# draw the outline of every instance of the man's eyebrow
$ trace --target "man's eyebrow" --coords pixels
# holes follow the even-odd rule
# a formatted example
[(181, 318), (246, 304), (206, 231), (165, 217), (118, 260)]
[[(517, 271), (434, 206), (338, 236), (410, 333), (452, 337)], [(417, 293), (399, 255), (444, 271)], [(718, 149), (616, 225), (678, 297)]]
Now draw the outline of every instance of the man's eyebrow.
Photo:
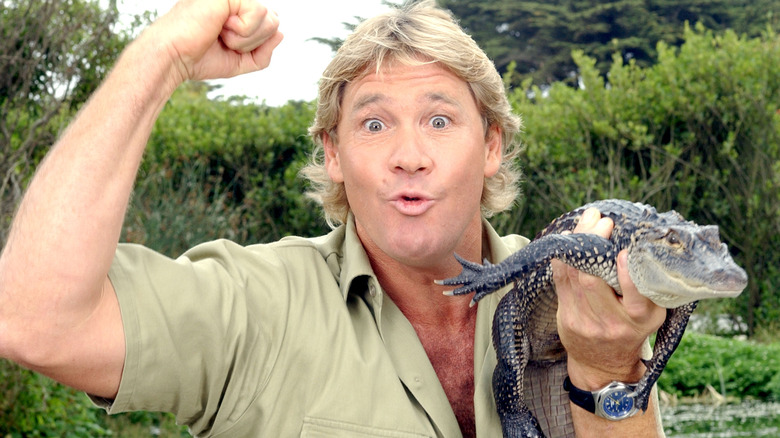
[(450, 97), (445, 94), (436, 92), (430, 92), (432, 93), (427, 93), (423, 96), (423, 100), (430, 102), (439, 102), (458, 107), (461, 107), (460, 103), (456, 100)]
[(378, 102), (382, 102), (388, 100), (387, 96), (379, 93), (373, 93), (367, 95), (361, 96), (357, 99), (354, 104), (351, 112), (354, 113), (358, 112), (364, 108)]

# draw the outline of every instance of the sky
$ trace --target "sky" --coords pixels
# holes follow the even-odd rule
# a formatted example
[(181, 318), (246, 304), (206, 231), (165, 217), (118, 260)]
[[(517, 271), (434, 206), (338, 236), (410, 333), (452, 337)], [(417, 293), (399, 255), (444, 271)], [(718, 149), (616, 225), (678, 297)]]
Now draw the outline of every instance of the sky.
[[(230, 95), (245, 95), (259, 102), (265, 101), (269, 105), (281, 105), (290, 100), (312, 100), (316, 98), (318, 79), (332, 57), (331, 49), (323, 44), (307, 40), (313, 37), (329, 38), (346, 36), (348, 32), (343, 25), (344, 22), (355, 23), (355, 16), (369, 17), (388, 9), (378, 0), (264, 0), (263, 4), (276, 11), (280, 19), (280, 29), (285, 36), (283, 41), (275, 51), (270, 66), (264, 70), (230, 79), (209, 82), (222, 86), (215, 94)], [(176, 2), (175, 0), (118, 0), (120, 13), (129, 17), (147, 10), (157, 10), (159, 16), (168, 11)]]

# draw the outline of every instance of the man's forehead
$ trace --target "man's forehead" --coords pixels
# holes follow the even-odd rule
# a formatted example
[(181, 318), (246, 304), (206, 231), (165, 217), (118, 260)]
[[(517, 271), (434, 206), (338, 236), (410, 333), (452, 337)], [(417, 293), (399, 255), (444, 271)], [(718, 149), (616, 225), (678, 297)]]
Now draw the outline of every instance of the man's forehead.
[[(347, 85), (344, 97), (349, 99), (353, 112), (370, 105), (390, 103), (403, 98), (411, 98), (420, 103), (440, 103), (454, 105), (460, 105), (460, 100), (467, 96), (471, 97), (471, 89), (468, 83), (446, 68), (437, 63), (430, 63), (410, 65), (393, 63), (387, 64), (378, 70), (371, 68)], [(416, 84), (422, 85), (424, 89), (419, 91), (416, 95), (411, 95)], [(404, 84), (399, 89), (398, 84)]]
[[(352, 106), (352, 111), (354, 112), (373, 105), (379, 105), (388, 103), (392, 103), (395, 99), (394, 95), (381, 92), (376, 92), (358, 95)], [(455, 106), (460, 106), (458, 100), (446, 92), (434, 91), (430, 91), (417, 97), (418, 103), (440, 103)]]

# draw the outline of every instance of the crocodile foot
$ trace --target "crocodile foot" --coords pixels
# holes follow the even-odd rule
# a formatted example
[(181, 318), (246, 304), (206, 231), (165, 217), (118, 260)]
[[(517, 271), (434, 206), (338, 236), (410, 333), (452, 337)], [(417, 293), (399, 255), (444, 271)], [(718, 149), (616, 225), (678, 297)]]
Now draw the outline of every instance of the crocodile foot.
[(501, 417), (502, 425), (503, 438), (544, 438), (545, 436), (538, 422), (531, 412), (526, 410), (515, 415), (506, 415)]
[(649, 404), (650, 395), (653, 387), (652, 385), (648, 385), (646, 381), (642, 380), (639, 385), (638, 384), (634, 391), (635, 397), (635, 407), (643, 412), (646, 412)]
[(457, 254), (453, 254), (463, 268), (462, 271), (458, 276), (442, 280), (436, 280), (435, 283), (441, 285), (462, 285), (451, 291), (445, 292), (445, 295), (464, 295), (468, 293), (475, 292), (475, 294), (471, 301), (470, 306), (474, 306), (477, 302), (492, 292), (498, 287), (491, 275), (485, 275), (493, 266), (488, 260), (484, 260), (482, 264), (475, 263), (464, 259)]

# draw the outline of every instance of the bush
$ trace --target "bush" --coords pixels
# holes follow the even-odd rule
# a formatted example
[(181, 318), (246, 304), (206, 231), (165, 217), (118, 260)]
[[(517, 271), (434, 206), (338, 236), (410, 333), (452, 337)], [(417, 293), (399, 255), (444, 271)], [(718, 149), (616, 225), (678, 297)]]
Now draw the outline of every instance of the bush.
[(176, 426), (173, 414), (149, 412), (134, 412), (111, 416), (107, 416), (103, 410), (94, 406), (84, 393), (74, 390), (36, 373), (22, 368), (8, 361), (0, 359), (0, 438), (60, 437), (89, 438), (106, 436), (133, 437), (148, 437), (153, 435), (190, 437), (185, 426)]
[(680, 396), (695, 396), (703, 393), (708, 384), (725, 396), (733, 396), (739, 398), (747, 398), (780, 400), (780, 343), (764, 344), (689, 332), (684, 335), (678, 348), (658, 380), (659, 389)]
[(236, 205), (230, 198), (229, 188), (215, 177), (211, 176), (203, 163), (197, 161), (181, 165), (174, 176), (170, 170), (153, 165), (140, 176), (125, 218), (122, 240), (142, 244), (174, 258), (198, 243), (219, 238), (224, 238), (239, 242), (248, 242), (251, 214), (244, 205)]
[(7, 361), (0, 359), (0, 437), (80, 437), (87, 438), (111, 435), (101, 419), (105, 416), (102, 410), (92, 407), (84, 394), (68, 388), (34, 372), (23, 369)]
[(269, 107), (246, 102), (242, 99), (212, 100), (207, 98), (208, 86), (198, 83), (189, 83), (178, 90), (163, 110), (151, 136), (137, 181), (124, 232), (125, 239), (144, 244), (172, 256), (198, 243), (220, 237), (226, 237), (239, 243), (252, 243), (274, 241), (286, 235), (319, 235), (328, 230), (319, 208), (304, 196), (305, 184), (297, 175), (298, 171), (309, 158), (313, 145), (307, 133), (314, 114), (314, 103), (291, 102), (281, 107)]

